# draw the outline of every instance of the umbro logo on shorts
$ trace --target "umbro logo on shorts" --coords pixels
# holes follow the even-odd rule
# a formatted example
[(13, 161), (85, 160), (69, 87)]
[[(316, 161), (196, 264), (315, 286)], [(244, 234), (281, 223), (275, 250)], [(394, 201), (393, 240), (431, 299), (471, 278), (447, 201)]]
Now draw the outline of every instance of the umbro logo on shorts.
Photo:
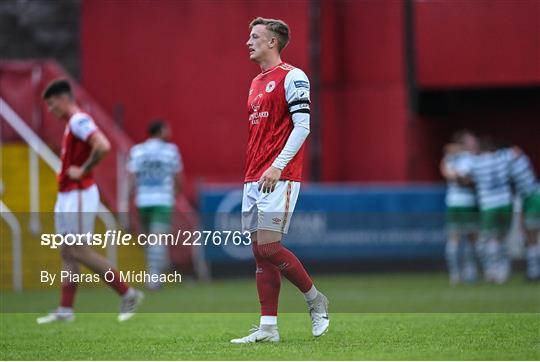
[(276, 217), (272, 219), (273, 224), (279, 225), (280, 223), (281, 225), (282, 220), (279, 218)]

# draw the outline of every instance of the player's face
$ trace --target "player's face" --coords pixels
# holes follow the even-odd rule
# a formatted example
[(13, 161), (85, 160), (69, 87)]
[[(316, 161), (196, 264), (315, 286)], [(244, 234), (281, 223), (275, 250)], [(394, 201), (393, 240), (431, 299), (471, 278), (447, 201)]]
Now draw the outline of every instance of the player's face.
[(471, 134), (467, 134), (464, 139), (464, 145), (466, 150), (472, 153), (477, 153), (479, 149), (479, 146), (478, 141), (475, 135)]
[(268, 31), (264, 25), (255, 25), (251, 30), (249, 38), (246, 44), (248, 48), (251, 60), (259, 62), (266, 58), (267, 54), (271, 51), (269, 45), (272, 39)]
[(67, 98), (69, 97), (65, 95), (56, 95), (50, 97), (46, 100), (48, 107), (49, 112), (53, 114), (56, 117), (60, 119), (65, 117), (68, 111), (67, 105), (68, 103)]
[(171, 135), (171, 132), (169, 126), (165, 125), (162, 130), (161, 133), (161, 138), (166, 141), (170, 139)]

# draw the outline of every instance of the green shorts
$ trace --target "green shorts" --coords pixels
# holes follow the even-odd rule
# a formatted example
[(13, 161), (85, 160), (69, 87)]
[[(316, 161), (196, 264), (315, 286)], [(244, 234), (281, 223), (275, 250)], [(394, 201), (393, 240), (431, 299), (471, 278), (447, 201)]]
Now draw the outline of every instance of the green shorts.
[(471, 207), (448, 207), (446, 213), (446, 226), (448, 231), (473, 231), (479, 228), (479, 212), (477, 207), (473, 206)]
[(540, 192), (533, 192), (523, 199), (523, 213), (524, 217), (525, 227), (530, 228), (537, 229), (535, 228), (540, 228)]
[(511, 225), (512, 217), (512, 205), (503, 206), (494, 208), (486, 209), (480, 211), (480, 218), (482, 232), (483, 231), (505, 232), (508, 231)]
[(142, 207), (138, 208), (141, 225), (143, 232), (148, 233), (164, 233), (170, 231), (171, 225), (172, 207), (166, 206), (150, 206), (148, 207)]

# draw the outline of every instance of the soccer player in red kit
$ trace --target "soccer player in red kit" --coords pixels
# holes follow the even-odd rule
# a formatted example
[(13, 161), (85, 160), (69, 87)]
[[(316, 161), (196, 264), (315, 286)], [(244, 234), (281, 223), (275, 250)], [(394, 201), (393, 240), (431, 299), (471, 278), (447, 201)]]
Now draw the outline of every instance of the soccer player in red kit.
[[(59, 190), (55, 206), (55, 231), (60, 234), (82, 234), (93, 233), (95, 218), (99, 205), (99, 192), (94, 180), (92, 170), (110, 149), (110, 143), (103, 133), (99, 130), (90, 116), (80, 110), (76, 103), (69, 83), (65, 80), (55, 80), (44, 91), (43, 97), (47, 104), (50, 112), (59, 119), (66, 122), (61, 151), (61, 169), (58, 176)], [(122, 281), (118, 272), (109, 261), (87, 245), (61, 245), (62, 271), (68, 271), (72, 275), (80, 273), (80, 264), (84, 265), (103, 278), (108, 270), (113, 272), (114, 278), (107, 282), (121, 297), (122, 301), (118, 321), (124, 321), (132, 317), (137, 306), (143, 298), (142, 292), (132, 288)], [(37, 319), (38, 324), (74, 320), (73, 307), (77, 286), (76, 278), (68, 278), (62, 282), (60, 306), (56, 310), (45, 316)]]
[(250, 35), (247, 44), (251, 59), (261, 67), (262, 72), (253, 79), (249, 92), (247, 107), (249, 134), (242, 206), (242, 227), (251, 233), (252, 246), (256, 264), (256, 282), (261, 308), (260, 324), (246, 337), (230, 340), (234, 343), (279, 342), (277, 323), (278, 303), (282, 274), (304, 294), (312, 321), (312, 332), (315, 337), (321, 336), (327, 331), (329, 323), (327, 298), (316, 289), (310, 277), (297, 257), (281, 243), (282, 236), (287, 233), (299, 192), (303, 161), (303, 144), (310, 131), (310, 115), (309, 80), (303, 71), (282, 61), (280, 54), (289, 41), (289, 26), (280, 20), (257, 18), (250, 23)]

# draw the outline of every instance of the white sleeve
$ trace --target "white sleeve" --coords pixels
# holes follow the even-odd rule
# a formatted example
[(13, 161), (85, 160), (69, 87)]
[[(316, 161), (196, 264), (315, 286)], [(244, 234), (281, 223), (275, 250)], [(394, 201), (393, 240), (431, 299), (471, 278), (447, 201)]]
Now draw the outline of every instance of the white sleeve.
[(71, 118), (69, 122), (70, 130), (74, 136), (78, 138), (83, 141), (87, 141), (89, 136), (98, 130), (98, 129), (91, 117), (87, 115), (83, 114), (77, 114)]
[(130, 150), (129, 158), (127, 163), (126, 166), (127, 171), (133, 173), (137, 172), (136, 164), (135, 159), (135, 154), (136, 146), (133, 146)]
[(288, 73), (284, 81), (286, 99), (294, 126), (282, 151), (274, 161), (272, 166), (277, 168), (283, 170), (294, 157), (306, 139), (310, 131), (310, 92), (309, 81), (304, 72), (297, 68), (295, 68)]
[(470, 174), (472, 170), (473, 166), (473, 157), (475, 156), (466, 156), (458, 159), (452, 166), (455, 171), (459, 174), (463, 176), (466, 176)]

